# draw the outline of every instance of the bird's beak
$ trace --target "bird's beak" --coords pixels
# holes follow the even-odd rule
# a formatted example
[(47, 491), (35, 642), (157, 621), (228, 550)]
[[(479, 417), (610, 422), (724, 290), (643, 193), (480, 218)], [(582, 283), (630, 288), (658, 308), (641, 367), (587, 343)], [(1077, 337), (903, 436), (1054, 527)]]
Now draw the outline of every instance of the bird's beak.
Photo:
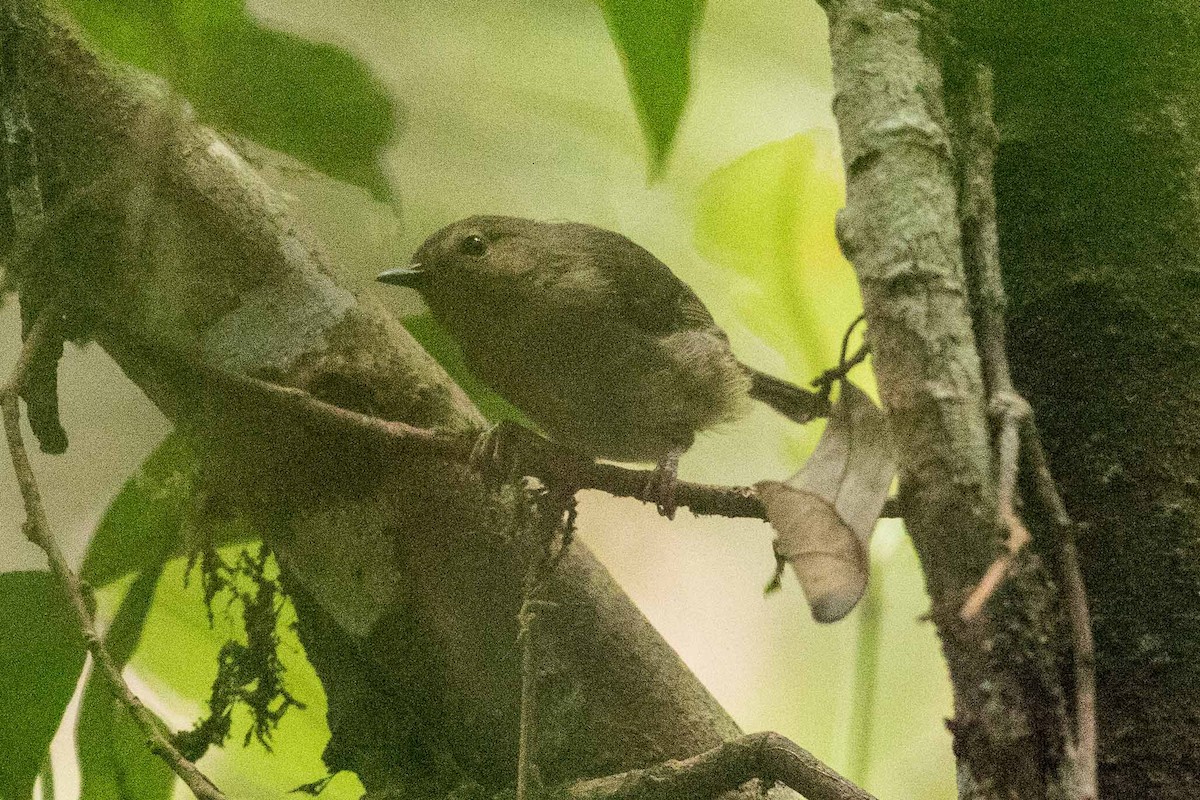
[(419, 262), (413, 262), (409, 266), (389, 269), (377, 275), (376, 280), (382, 283), (416, 289), (422, 288), (425, 284), (428, 274)]

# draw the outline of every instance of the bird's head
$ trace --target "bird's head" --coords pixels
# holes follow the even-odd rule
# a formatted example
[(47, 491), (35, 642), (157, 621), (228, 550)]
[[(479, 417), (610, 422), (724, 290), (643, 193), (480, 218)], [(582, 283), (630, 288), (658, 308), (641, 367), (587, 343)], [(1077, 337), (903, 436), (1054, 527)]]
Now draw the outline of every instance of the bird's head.
[(499, 288), (545, 265), (552, 224), (506, 216), (473, 216), (448, 225), (429, 236), (416, 252), (408, 266), (390, 269), (376, 276), (379, 282), (416, 289), (429, 301), (448, 295), (471, 295), (484, 290)]
[(613, 246), (612, 238), (627, 242), (623, 237), (589, 225), (566, 222), (545, 222), (508, 216), (473, 216), (451, 224), (430, 235), (416, 252), (408, 266), (387, 270), (376, 277), (382, 283), (418, 289), (437, 318), (452, 325), (508, 312), (517, 307), (545, 307), (580, 301), (581, 296), (607, 291), (607, 283), (597, 275), (596, 265)]

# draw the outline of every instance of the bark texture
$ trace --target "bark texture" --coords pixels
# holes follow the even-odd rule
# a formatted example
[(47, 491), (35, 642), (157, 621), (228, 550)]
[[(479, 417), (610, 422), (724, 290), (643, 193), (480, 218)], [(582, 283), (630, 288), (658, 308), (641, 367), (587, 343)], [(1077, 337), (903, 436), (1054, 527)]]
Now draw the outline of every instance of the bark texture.
[(968, 118), (963, 103), (970, 72), (931, 4), (869, 0), (828, 1), (836, 112), (847, 176), (847, 205), (839, 219), (839, 238), (859, 277), (879, 387), (898, 441), (902, 500), (907, 524), (922, 563), (955, 694), (955, 716), (949, 723), (958, 760), (960, 794), (968, 798), (1072, 798), (1069, 711), (1064, 701), (1065, 638), (1056, 630), (1060, 614), (1052, 579), (1035, 554), (1024, 552), (978, 622), (965, 624), (957, 613), (998, 553), (1005, 534), (997, 508), (997, 473), (987, 407), (1001, 387), (985, 385), (976, 338), (979, 281), (964, 258), (963, 222), (978, 210), (964, 208), (962, 149)]
[(1200, 12), (1186, 3), (880, 2), (829, 2), (838, 116), (848, 174), (848, 201), (840, 236), (860, 275), (881, 388), (901, 441), (908, 523), (926, 572), (955, 690), (955, 745), (964, 797), (1070, 797), (1079, 790), (1070, 782), (1072, 682), (1055, 561), (1048, 522), (1029, 501), (1022, 512), (1039, 539), (990, 605), (988, 629), (968, 633), (947, 612), (989, 559), (994, 486), (981, 384), (957, 224), (955, 159), (965, 153), (960, 128), (970, 96), (962, 65), (981, 58), (994, 68), (1001, 145), (996, 166), (997, 209), (1015, 385), (1032, 403), (1071, 515), (1086, 526), (1080, 545), (1097, 642), (1101, 797), (1185, 798), (1200, 792), (1200, 447), (1200, 375), (1193, 364), (1200, 345), (1200, 216), (1198, 116), (1200, 112)]
[(1200, 12), (1192, 2), (1140, 3), (964, 3), (963, 35), (973, 49), (994, 63), (1002, 144), (997, 169), (1001, 246), (1010, 306), (1010, 340), (1016, 385), (1032, 403), (1071, 515), (1087, 525), (1079, 546), (1093, 614), (1097, 651), (1101, 797), (1193, 798), (1200, 795), (1200, 431), (1200, 187)]
[[(463, 467), (431, 458), (391, 459), (362, 444), (217, 393), (197, 392), (193, 374), (160, 355), (164, 341), (215, 364), (306, 389), (327, 401), (420, 426), (467, 433), (483, 421), (467, 399), (401, 326), (369, 301), (340, 287), (326, 257), (240, 157), (210, 131), (196, 124), (156, 81), (102, 64), (61, 21), (45, 19), (33, 3), (20, 3), (26, 23), (18, 30), (3, 17), (5, 43), (23, 36), (29, 105), (51, 224), (23, 266), (49, 295), (64, 292), (76, 336), (96, 338), (168, 415), (193, 427), (208, 444), (213, 494), (253, 514), (267, 535), (296, 598), (303, 641), (328, 693), (333, 737), (326, 755), (331, 768), (356, 770), (372, 793), (436, 797), (473, 781), (491, 792), (512, 784), (516, 763), (519, 662), (516, 622), (524, 566), (514, 543), (531, 520), (529, 499), (520, 491), (489, 492)], [(550, 783), (602, 775), (694, 755), (738, 734), (736, 726), (584, 548), (576, 543), (547, 591), (560, 606), (539, 623), (541, 775)]]

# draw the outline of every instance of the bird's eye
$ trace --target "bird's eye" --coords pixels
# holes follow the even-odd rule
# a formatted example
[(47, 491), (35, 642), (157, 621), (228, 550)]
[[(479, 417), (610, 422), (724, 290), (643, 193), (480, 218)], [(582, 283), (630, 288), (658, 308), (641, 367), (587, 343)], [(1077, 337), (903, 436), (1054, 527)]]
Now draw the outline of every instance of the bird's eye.
[(472, 256), (478, 256), (483, 255), (486, 251), (487, 245), (484, 239), (478, 235), (470, 235), (463, 239), (460, 245), (460, 249), (464, 254)]

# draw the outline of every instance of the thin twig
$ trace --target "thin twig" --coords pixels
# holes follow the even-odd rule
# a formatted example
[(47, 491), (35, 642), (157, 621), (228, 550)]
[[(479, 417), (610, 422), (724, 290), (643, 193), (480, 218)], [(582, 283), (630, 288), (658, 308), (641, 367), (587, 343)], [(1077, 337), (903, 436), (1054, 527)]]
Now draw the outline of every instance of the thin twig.
[(201, 800), (225, 800), (225, 795), (191, 762), (176, 749), (154, 716), (131, 690), (108, 651), (85, 599), (83, 584), (70, 568), (50, 529), (36, 480), (22, 436), (19, 394), (30, 364), (37, 356), (39, 349), (51, 341), (61, 315), (56, 301), (45, 306), (29, 332), (9, 381), (0, 390), (0, 405), (11, 458), (27, 516), (24, 526), (26, 537), (46, 553), (51, 571), (71, 605), (87, 646), (95, 663), (149, 740), (150, 746)]
[[(536, 745), (535, 741), (537, 705), (536, 701), (537, 677), (537, 666), (536, 655), (532, 642), (532, 620), (527, 623), (528, 629), (522, 631), (521, 690), (519, 716), (519, 731), (517, 777), (515, 794), (516, 800), (528, 800), (530, 786), (533, 781), (533, 752)], [(522, 614), (526, 611), (529, 601), (522, 605)]]
[(1075, 529), (1051, 475), (1045, 451), (1028, 405), (1013, 389), (1005, 342), (1005, 298), (1000, 265), (993, 177), (997, 136), (993, 115), (992, 73), (988, 66), (976, 65), (969, 93), (964, 196), (964, 244), (969, 264), (977, 279), (980, 348), (993, 411), (1002, 420), (997, 442), (998, 514), (1009, 531), (1008, 551), (995, 562), (959, 613), (967, 620), (978, 612), (1005, 574), (1014, 554), (1031, 538), (1016, 512), (1014, 498), (1020, 451), (1024, 451), (1038, 495), (1048, 511), (1058, 532), (1074, 654), (1076, 705), (1075, 778), (1076, 800), (1094, 800), (1097, 792), (1094, 645), (1085, 590), (1075, 542)]
[(959, 612), (964, 620), (974, 619), (1003, 580), (1015, 555), (1031, 538), (1015, 509), (1015, 485), (1019, 470), (1020, 428), (1028, 417), (1028, 406), (1013, 388), (1005, 342), (1005, 298), (1000, 267), (993, 177), (997, 136), (993, 115), (992, 80), (990, 67), (978, 64), (971, 75), (964, 153), (963, 232), (966, 260), (976, 281), (978, 336), (991, 414), (999, 423), (996, 445), (997, 514), (1000, 522), (1008, 532), (1007, 550), (994, 561)]
[[(318, 421), (325, 428), (365, 438), (377, 446), (408, 455), (413, 449), (463, 463), (471, 463), (476, 437), (438, 431), (369, 415), (325, 402), (307, 392), (216, 367), (197, 357), (157, 344), (131, 344), (127, 332), (112, 335), (104, 344), (109, 350), (119, 348), (125, 361), (136, 360), (147, 370), (161, 372), (160, 364), (172, 364), (171, 380), (198, 380), (205, 388), (192, 394), (202, 396), (212, 391), (249, 397), (271, 409)], [(600, 462), (559, 446), (529, 430), (514, 426), (522, 438), (517, 449), (520, 471), (549, 485), (601, 490), (613, 496), (643, 499), (645, 487), (653, 474), (652, 470), (631, 468)], [(677, 506), (689, 508), (693, 514), (766, 520), (766, 508), (754, 487), (726, 486), (680, 481), (676, 487)], [(903, 512), (896, 499), (887, 500), (880, 517), (901, 517)]]
[(1074, 759), (1077, 771), (1076, 782), (1078, 800), (1095, 800), (1098, 794), (1095, 650), (1086, 591), (1079, 562), (1076, 540), (1076, 526), (1069, 517), (1048, 465), (1048, 459), (1037, 429), (1030, 420), (1023, 430), (1024, 447), (1038, 495), (1050, 514), (1059, 534), (1062, 568), (1074, 650), (1076, 734)]
[(853, 356), (848, 356), (849, 343), (853, 333), (865, 320), (865, 314), (861, 314), (847, 327), (842, 339), (838, 364), (826, 370), (810, 383), (819, 389), (819, 394), (827, 400), (835, 382), (846, 378), (851, 369), (864, 361), (870, 352), (870, 345), (864, 340)]
[(976, 617), (1005, 578), (1016, 554), (1033, 539), (1015, 508), (1015, 487), (1019, 469), (1020, 431), (1029, 417), (1028, 405), (1011, 390), (1011, 385), (1008, 391), (995, 393), (993, 397), (992, 415), (1001, 420), (997, 441), (997, 512), (1000, 520), (1008, 532), (1006, 551), (995, 559), (962, 606), (959, 613), (961, 619), (969, 621)]
[(834, 771), (810, 753), (777, 733), (756, 733), (739, 737), (689, 759), (667, 762), (652, 767), (580, 782), (568, 787), (567, 794), (573, 800), (699, 800), (718, 797), (757, 777), (767, 786), (777, 782), (784, 784), (810, 800), (874, 800), (873, 796)]
[(528, 800), (530, 787), (534, 781), (533, 772), (534, 768), (533, 757), (536, 748), (537, 712), (537, 662), (533, 633), (537, 615), (536, 595), (540, 585), (539, 566), (542, 559), (536, 552), (532, 557), (522, 584), (522, 603), (518, 616), (518, 642), (521, 648), (521, 688), (519, 712), (519, 735), (515, 800)]

